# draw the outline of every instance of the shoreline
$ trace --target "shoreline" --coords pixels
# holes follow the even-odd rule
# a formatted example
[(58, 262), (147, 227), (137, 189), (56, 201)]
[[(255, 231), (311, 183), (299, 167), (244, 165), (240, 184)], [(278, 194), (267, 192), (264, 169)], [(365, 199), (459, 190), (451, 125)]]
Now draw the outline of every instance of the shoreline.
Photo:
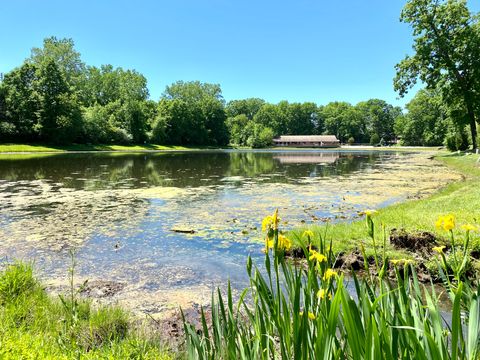
[(442, 148), (436, 147), (385, 146), (386, 147), (378, 147), (363, 145), (343, 145), (337, 148), (281, 147), (256, 148), (232, 147), (198, 146), (200, 147), (190, 146), (164, 145), (148, 144), (142, 145), (138, 144), (134, 145), (120, 145), (116, 144), (108, 145), (104, 144), (92, 145), (86, 145), (76, 144), (63, 146), (44, 144), (20, 144), (9, 143), (5, 144), (0, 144), (0, 155), (31, 154), (71, 154), (94, 153), (154, 153), (175, 152), (198, 151), (244, 151), (248, 152), (289, 151), (317, 151), (326, 152), (383, 151), (394, 152), (441, 151)]
[[(387, 257), (392, 260), (408, 259), (413, 260), (418, 268), (423, 268), (425, 273), (431, 272), (435, 275), (436, 264), (433, 259), (432, 247), (444, 245), (448, 248), (450, 243), (449, 235), (444, 231), (435, 228), (435, 222), (439, 216), (450, 214), (455, 215), (457, 224), (477, 224), (477, 210), (480, 206), (480, 174), (480, 168), (477, 164), (478, 155), (467, 153), (448, 153), (438, 152), (432, 158), (462, 176), (461, 180), (447, 183), (426, 197), (417, 199), (408, 199), (379, 209), (372, 217), (377, 227), (384, 226), (384, 234), (376, 234), (376, 245), (382, 247), (385, 239)], [(339, 257), (340, 263), (339, 267), (356, 269), (359, 265), (359, 258), (363, 259), (360, 249), (364, 246), (368, 257), (373, 256), (374, 252), (374, 245), (368, 237), (364, 217), (356, 220), (332, 224), (314, 225), (298, 227), (287, 232), (293, 242), (293, 252), (298, 254), (299, 250), (307, 245), (302, 235), (305, 230), (313, 231), (316, 239), (325, 235), (328, 242), (331, 238), (333, 252)], [(473, 275), (480, 272), (480, 256), (476, 255), (480, 247), (480, 238), (478, 232), (474, 232), (470, 235), (471, 241), (470, 250), (472, 254), (471, 261), (471, 270)], [(397, 240), (400, 235), (412, 247), (393, 245), (392, 241)], [(455, 233), (460, 239), (465, 233), (457, 226)], [(415, 248), (415, 243), (425, 241), (424, 245), (420, 248)], [(311, 241), (314, 246), (316, 241)]]

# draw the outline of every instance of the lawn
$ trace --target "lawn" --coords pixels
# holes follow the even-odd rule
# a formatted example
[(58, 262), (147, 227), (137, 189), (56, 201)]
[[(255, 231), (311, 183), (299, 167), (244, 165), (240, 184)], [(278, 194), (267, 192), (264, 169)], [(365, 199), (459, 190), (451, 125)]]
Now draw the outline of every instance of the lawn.
[[(409, 232), (416, 231), (427, 231), (435, 234), (440, 242), (447, 242), (447, 233), (435, 227), (435, 221), (442, 215), (453, 214), (458, 225), (470, 223), (479, 225), (480, 219), (480, 168), (477, 164), (478, 155), (466, 154), (452, 154), (440, 153), (436, 156), (437, 160), (458, 171), (464, 175), (464, 181), (447, 184), (436, 193), (426, 198), (417, 200), (410, 200), (381, 209), (373, 216), (374, 222), (379, 226), (384, 225), (387, 236), (393, 228), (400, 229), (402, 228)], [(304, 241), (302, 237), (304, 230), (311, 230), (315, 233), (327, 234), (327, 238), (332, 240), (334, 252), (349, 252), (359, 248), (360, 244), (364, 242), (368, 254), (372, 253), (372, 243), (368, 238), (364, 219), (357, 221), (306, 227), (293, 230), (289, 234), (297, 245)], [(392, 258), (409, 257), (413, 255), (402, 251), (396, 250), (391, 246), (387, 244), (387, 252)], [(383, 234), (380, 230), (376, 233), (377, 244), (383, 243)], [(479, 246), (478, 236), (473, 235), (473, 246)], [(457, 226), (456, 233), (463, 234), (462, 230)]]
[(62, 145), (31, 144), (0, 144), (0, 153), (19, 152), (54, 152), (77, 151), (150, 151), (173, 150), (190, 150), (195, 148), (190, 147), (180, 146), (156, 145), (155, 144), (133, 145), (90, 145), (84, 144)]

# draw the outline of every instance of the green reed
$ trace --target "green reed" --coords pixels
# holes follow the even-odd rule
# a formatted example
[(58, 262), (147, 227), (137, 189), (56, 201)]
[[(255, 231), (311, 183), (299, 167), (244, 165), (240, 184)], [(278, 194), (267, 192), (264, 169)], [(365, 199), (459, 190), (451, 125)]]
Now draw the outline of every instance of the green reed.
[[(440, 295), (432, 284), (428, 286), (420, 285), (414, 266), (407, 260), (394, 261), (395, 281), (385, 276), (388, 260), (375, 249), (375, 264), (372, 269), (366, 267), (367, 275), (360, 278), (354, 273), (348, 279), (332, 270), (335, 258), (324, 234), (315, 240), (312, 233), (307, 231), (304, 235), (306, 241), (303, 249), (306, 259), (304, 264), (294, 264), (284, 256), (292, 243), (279, 232), (277, 213), (263, 221), (266, 235), (264, 269), (260, 270), (249, 256), (246, 269), (251, 285), (241, 293), (237, 301), (233, 301), (232, 289), (229, 282), (225, 295), (219, 289), (212, 295), (211, 321), (202, 308), (202, 329), (198, 330), (184, 319), (187, 354), (192, 359), (419, 359), (479, 359), (480, 319), (479, 297), (480, 289), (474, 282), (465, 280), (462, 274), (468, 253), (468, 232), (462, 243), (456, 242), (450, 224), (446, 221), (446, 230), (451, 232), (453, 246), (451, 251), (460, 258), (448, 264), (442, 248), (437, 248), (439, 270), (445, 285), (444, 291), (452, 301), (447, 313), (440, 309)], [(374, 214), (366, 211), (367, 234), (373, 236), (375, 231)], [(317, 250), (310, 245), (313, 240), (319, 245)], [(452, 316), (450, 321), (445, 321), (444, 316)]]

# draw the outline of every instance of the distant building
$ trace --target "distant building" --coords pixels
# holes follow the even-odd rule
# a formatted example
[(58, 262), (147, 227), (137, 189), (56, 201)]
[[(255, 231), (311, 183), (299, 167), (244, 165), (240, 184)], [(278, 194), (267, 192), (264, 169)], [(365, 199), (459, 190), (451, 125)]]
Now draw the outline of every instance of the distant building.
[(288, 146), (293, 147), (340, 147), (340, 142), (335, 135), (283, 135), (278, 138), (273, 140), (275, 145), (275, 146), (286, 147)]

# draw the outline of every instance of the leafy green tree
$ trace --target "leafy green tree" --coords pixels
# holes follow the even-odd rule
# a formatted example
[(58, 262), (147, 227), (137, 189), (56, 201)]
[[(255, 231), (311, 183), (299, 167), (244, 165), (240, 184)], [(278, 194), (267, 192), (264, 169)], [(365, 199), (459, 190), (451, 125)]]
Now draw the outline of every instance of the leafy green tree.
[(369, 136), (376, 134), (388, 141), (393, 140), (395, 136), (394, 131), (395, 118), (400, 114), (401, 110), (396, 109), (385, 101), (378, 99), (372, 99), (362, 102), (361, 102), (355, 106), (360, 112), (363, 119), (362, 124), (366, 127), (360, 131)]
[(6, 87), (2, 85), (0, 81), (0, 141), (10, 141), (15, 139), (16, 132), (16, 128), (12, 123), (8, 121), (7, 117), (6, 108)]
[(370, 140), (370, 145), (375, 146), (380, 144), (381, 140), (380, 136), (377, 134), (375, 133), (371, 135)]
[(158, 111), (166, 128), (165, 132), (167, 141), (172, 144), (217, 145), (224, 145), (228, 144), (228, 130), (225, 123), (226, 118), (225, 109), (225, 104), (221, 92), (220, 85), (197, 82), (185, 82), (179, 81), (167, 87), (160, 101)]
[(233, 100), (227, 103), (225, 110), (227, 117), (232, 118), (237, 116), (243, 114), (250, 120), (252, 120), (257, 112), (258, 112), (265, 103), (264, 99), (254, 98), (246, 98), (248, 99), (237, 100)]
[(282, 102), (277, 105), (267, 103), (263, 105), (260, 109), (255, 115), (253, 119), (254, 123), (260, 124), (265, 127), (269, 127), (273, 130), (274, 136), (278, 136), (287, 133), (287, 125), (286, 127), (288, 113), (287, 115), (285, 109), (288, 109), (288, 102)]
[(111, 65), (103, 65), (99, 68), (95, 67), (87, 67), (86, 74), (86, 82), (84, 86), (83, 96), (85, 105), (90, 106), (95, 104), (105, 105), (120, 99), (122, 102), (133, 101), (143, 101), (147, 100), (149, 95), (146, 78), (141, 74), (134, 70), (125, 70), (121, 68), (115, 68)]
[(412, 146), (418, 145), (423, 146), (437, 146), (443, 144), (447, 131), (449, 123), (447, 108), (443, 102), (439, 91), (425, 89), (418, 92), (415, 96), (406, 106), (408, 113), (401, 117), (397, 118), (395, 126), (396, 132), (401, 138), (402, 144)]
[(246, 132), (247, 126), (252, 121), (243, 113), (232, 117), (227, 118), (226, 125), (228, 129), (230, 140), (230, 144), (238, 146), (246, 146), (248, 136)]
[(309, 135), (315, 133), (315, 129), (318, 125), (318, 120), (319, 118), (317, 104), (310, 102), (303, 103), (292, 103), (287, 105), (289, 106), (285, 109), (286, 115), (285, 117), (287, 122), (286, 124), (287, 132), (288, 134), (303, 135)]
[(77, 97), (71, 90), (62, 73), (58, 68), (55, 62), (51, 61), (39, 70), (38, 89), (41, 106), (39, 112), (39, 120), (35, 127), (38, 131), (41, 139), (50, 142), (67, 143), (75, 140), (81, 129), (81, 113), (79, 103)]
[(79, 88), (84, 81), (85, 71), (86, 67), (82, 60), (79, 52), (75, 50), (74, 40), (67, 38), (59, 39), (55, 37), (51, 37), (44, 39), (42, 48), (32, 48), (30, 58), (26, 60), (27, 63), (32, 64), (39, 68), (45, 67), (53, 61), (64, 77), (67, 84)]
[(4, 116), (2, 128), (8, 138), (21, 141), (34, 141), (38, 139), (38, 132), (36, 132), (35, 127), (38, 123), (38, 117), (41, 106), (40, 100), (40, 96), (37, 90), (37, 85), (38, 79), (36, 66), (28, 64), (23, 65), (6, 74), (1, 85), (4, 101)]
[(354, 137), (356, 139), (364, 139), (365, 135), (365, 127), (361, 112), (350, 104), (345, 102), (331, 102), (322, 108), (322, 116), (324, 120), (325, 129), (325, 133), (328, 134), (336, 135), (339, 140), (343, 142), (347, 141), (349, 137)]
[(419, 79), (431, 89), (438, 88), (442, 89), (444, 99), (450, 105), (460, 100), (462, 101), (468, 117), (473, 147), (476, 148), (476, 123), (479, 119), (480, 69), (480, 44), (479, 17), (471, 14), (465, 0), (449, 0), (445, 1), (433, 0), (409, 0), (401, 13), (401, 21), (412, 25), (414, 40), (414, 55), (408, 56), (395, 66), (397, 72), (394, 82), (395, 89), (403, 96)]
[(249, 122), (246, 127), (245, 131), (248, 137), (246, 141), (246, 145), (253, 148), (263, 148), (272, 145), (273, 141), (274, 133), (272, 129), (261, 124), (253, 122)]
[[(156, 106), (148, 100), (147, 80), (144, 76), (133, 70), (114, 69), (112, 65), (103, 65), (99, 68), (95, 67), (87, 67), (86, 82), (82, 93), (84, 102), (87, 106), (97, 108), (88, 115), (100, 114), (98, 106), (105, 106), (108, 114), (108, 125), (106, 121), (104, 131), (107, 135), (108, 142), (117, 139), (124, 143), (141, 143), (146, 142), (155, 116)], [(90, 132), (96, 127), (88, 127), (86, 123), (85, 133), (89, 140), (98, 136)], [(90, 116), (87, 121), (92, 125), (92, 119), (97, 119), (97, 116)], [(98, 125), (98, 121), (93, 122)]]

